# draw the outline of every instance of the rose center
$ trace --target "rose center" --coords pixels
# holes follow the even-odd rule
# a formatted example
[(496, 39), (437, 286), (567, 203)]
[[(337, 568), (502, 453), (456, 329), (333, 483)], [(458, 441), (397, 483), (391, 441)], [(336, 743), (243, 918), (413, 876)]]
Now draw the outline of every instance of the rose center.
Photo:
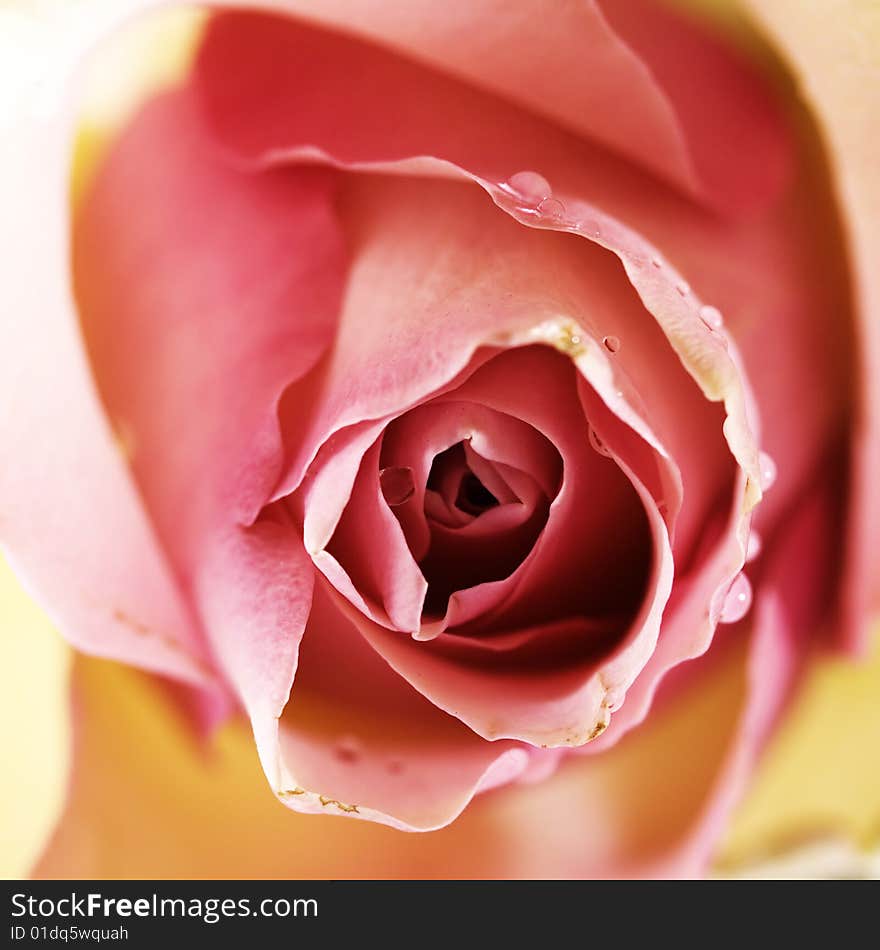
[(458, 508), (471, 514), (478, 515), (488, 509), (498, 505), (498, 501), (495, 497), (472, 472), (468, 472), (464, 476), (460, 485), (455, 504)]
[[(509, 577), (529, 554), (547, 521), (551, 500), (528, 473), (481, 456), (467, 438), (438, 453), (433, 459), (425, 485), (422, 515), (428, 530), (429, 543), (417, 552), (415, 540), (409, 533), (403, 505), (391, 506), (404, 528), (409, 545), (429, 586), (424, 609), (428, 617), (443, 615), (452, 593)], [(557, 455), (548, 442), (548, 452)]]
[[(438, 497), (427, 501), (426, 513), (430, 518), (436, 511), (438, 502), (450, 509), (454, 509), (469, 517), (478, 517), (486, 511), (502, 504), (500, 500), (472, 469), (469, 465), (463, 443), (459, 443), (440, 453), (434, 458), (426, 485), (427, 493), (433, 493)], [(508, 498), (507, 501), (520, 500), (515, 498)]]

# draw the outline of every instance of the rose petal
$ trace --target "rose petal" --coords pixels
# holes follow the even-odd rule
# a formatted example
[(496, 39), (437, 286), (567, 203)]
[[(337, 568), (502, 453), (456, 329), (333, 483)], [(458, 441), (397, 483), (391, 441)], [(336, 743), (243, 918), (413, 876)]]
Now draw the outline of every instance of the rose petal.
[(673, 5), (651, 0), (600, 0), (601, 11), (619, 37), (636, 53), (676, 110), (676, 117), (689, 148), (689, 155), (706, 192), (728, 213), (746, 216), (771, 204), (779, 195), (793, 172), (793, 145), (780, 102), (773, 100), (771, 76), (763, 73), (719, 33), (677, 11)]
[[(521, 126), (521, 138), (508, 131), (505, 139), (508, 161), (516, 154), (522, 140), (532, 149), (518, 154), (518, 168), (537, 167), (564, 201), (567, 192), (592, 198), (618, 218), (633, 222), (658, 245), (668, 249), (670, 259), (686, 266), (710, 302), (720, 305), (731, 326), (760, 326), (761, 334), (752, 334), (755, 355), (748, 360), (758, 377), (759, 391), (768, 390), (768, 401), (779, 402), (779, 394), (801, 388), (794, 378), (805, 365), (830, 367), (809, 389), (817, 411), (772, 414), (772, 420), (787, 417), (792, 424), (785, 438), (785, 453), (793, 449), (792, 464), (783, 472), (791, 485), (812, 467), (841, 403), (842, 387), (836, 367), (846, 339), (838, 321), (828, 324), (843, 294), (828, 284), (817, 293), (808, 276), (816, 272), (817, 262), (810, 259), (812, 243), (833, 253), (834, 242), (829, 233), (821, 203), (793, 195), (771, 218), (757, 218), (736, 228), (714, 221), (661, 193), (627, 177), (620, 163), (588, 169), (592, 160), (579, 153), (576, 162), (562, 158), (560, 133), (547, 125), (538, 128)], [(482, 168), (487, 177), (500, 176), (489, 144), (476, 132), (462, 140), (471, 143), (468, 155), (462, 155), (460, 142), (435, 143), (422, 149), (459, 162), (472, 170)], [(449, 96), (458, 105), (454, 120), (443, 125), (462, 130), (475, 120), (483, 131), (487, 116), (505, 116), (506, 127), (526, 119), (506, 113), (502, 104), (482, 102), (482, 109), (465, 106), (465, 95)], [(289, 111), (285, 120), (272, 126), (275, 149), (296, 140), (297, 115)], [(772, 506), (784, 506), (787, 489), (776, 491)], [(768, 440), (774, 453), (782, 430), (772, 430)], [(768, 351), (779, 355), (775, 364), (765, 360)], [(346, 103), (339, 101), (331, 111), (337, 116)], [(809, 194), (814, 194), (825, 185), (815, 181)], [(780, 344), (771, 346), (769, 335), (780, 336)]]
[[(574, 760), (541, 783), (506, 787), (478, 797), (455, 823), (431, 835), (406, 835), (372, 822), (322, 822), (277, 807), (254, 766), (250, 728), (233, 723), (220, 733), (210, 758), (196, 746), (155, 682), (129, 669), (78, 656), (74, 668), (77, 757), (63, 820), (33, 875), (38, 878), (254, 877), (259, 878), (543, 878), (696, 875), (706, 871), (707, 840), (694, 850), (686, 846), (718, 791), (719, 768), (733, 749), (751, 741), (746, 731), (734, 732), (737, 715), (747, 701), (744, 649), (735, 649), (702, 670), (671, 703), (664, 702), (642, 729), (602, 757)], [(236, 788), (236, 795), (217, 794), (223, 788)], [(651, 808), (646, 807), (645, 788), (651, 789)], [(332, 803), (322, 810), (341, 814)], [(759, 677), (750, 689), (762, 689)]]
[[(610, 622), (612, 627), (598, 630), (589, 618), (564, 620), (562, 631), (569, 642), (580, 632), (580, 657), (574, 661), (570, 648), (554, 662), (552, 649), (548, 650), (549, 664), (536, 664), (530, 653), (522, 666), (486, 665), (475, 656), (472, 664), (459, 649), (446, 650), (447, 633), (426, 644), (408, 640), (369, 621), (365, 616), (354, 617), (362, 634), (400, 675), (442, 709), (465, 721), (478, 734), (487, 739), (517, 738), (541, 747), (579, 746), (597, 737), (609, 723), (609, 705), (616, 705), (647, 661), (656, 643), (661, 617), (672, 583), (672, 560), (664, 524), (646, 491), (631, 472), (626, 472), (645, 507), (652, 534), (653, 562), (643, 601), (626, 634), (621, 637), (616, 616)], [(532, 621), (535, 632), (526, 632), (527, 638), (546, 638), (548, 624)]]
[[(107, 411), (130, 432), (129, 460), (162, 542), (178, 572), (189, 580), (211, 649), (254, 719), (258, 745), (271, 780), (272, 731), (292, 681), (298, 641), (307, 613), (313, 574), (292, 524), (242, 528), (256, 502), (262, 503), (277, 475), (278, 451), (276, 404), (283, 387), (309, 369), (332, 338), (343, 270), (341, 243), (330, 208), (332, 182), (323, 173), (252, 177), (218, 166), (185, 93), (173, 93), (152, 102), (114, 144), (77, 216), (73, 253), (77, 295), (93, 368)], [(251, 633), (244, 644), (240, 632), (245, 622)]]
[(391, 626), (406, 632), (418, 631), (428, 584), (413, 559), (400, 525), (384, 499), (379, 480), (381, 444), (377, 441), (363, 457), (353, 490), (326, 550), (346, 572), (358, 594), (383, 607)]
[[(777, 194), (789, 170), (789, 143), (776, 106), (740, 59), (670, 12), (654, 14), (653, 32), (638, 29), (639, 8), (619, 12), (616, 6), (587, 2), (564, 8), (548, 23), (540, 4), (531, 0), (500, 17), (490, 3), (476, 2), (454, 12), (425, 3), (397, 4), (370, 12), (342, 4), (287, 3), (284, 9), (377, 41), (377, 46), (309, 25), (245, 13), (220, 16), (210, 25), (200, 67), (209, 78), (212, 111), (226, 141), (251, 156), (279, 144), (277, 136), (290, 101), (309, 101), (307, 141), (336, 140), (328, 149), (351, 162), (360, 157), (345, 151), (366, 134), (378, 143), (385, 159), (435, 151), (424, 143), (440, 127), (450, 137), (458, 130), (449, 113), (457, 109), (445, 72), (587, 138), (596, 140), (728, 212), (738, 214), (766, 203)], [(664, 53), (672, 41), (687, 63), (699, 58), (701, 68), (700, 103)], [(484, 112), (480, 141), (501, 156), (511, 151), (510, 128), (502, 138), (495, 108)], [(342, 86), (356, 122), (340, 121), (334, 107)], [(737, 161), (726, 160), (732, 146), (718, 147), (718, 142), (748, 142), (748, 149), (736, 149)], [(347, 63), (329, 84), (322, 77), (334, 60)], [(413, 66), (410, 60), (383, 51), (388, 46), (442, 72)], [(345, 76), (370, 75), (370, 83), (350, 85)], [(622, 90), (626, 97), (626, 109), (616, 108)], [(393, 100), (394, 111), (383, 108)]]
[[(717, 411), (705, 403), (631, 292), (613, 262), (599, 252), (568, 238), (513, 229), (469, 192), (447, 184), (376, 180), (352, 183), (347, 217), (356, 228), (353, 252), (356, 258), (334, 358), (321, 381), (321, 417), (307, 418), (308, 394), (298, 387), (291, 392), (289, 410), (281, 403), (290, 441), (302, 447), (275, 493), (277, 498), (296, 486), (313, 447), (347, 424), (398, 412), (441, 387), (463, 370), (479, 343), (491, 343), (502, 335), (512, 343), (546, 342), (562, 346), (566, 320), (600, 335), (603, 328), (615, 328), (625, 344), (612, 365), (605, 351), (586, 346), (581, 366), (616, 411), (655, 445), (658, 440), (616, 394), (621, 391), (650, 406), (666, 437), (683, 446), (682, 453), (693, 457), (700, 437), (704, 448), (712, 438), (720, 451), (703, 454), (702, 465), (692, 469), (689, 482), (692, 504), (684, 537), (691, 537), (706, 504), (714, 503), (719, 467), (726, 464)], [(363, 367), (380, 348), (395, 374), (366, 383)], [(396, 277), (394, 294), (383, 296), (387, 271), (393, 265)], [(674, 421), (687, 411), (695, 424), (684, 434)], [(543, 290), (541, 275), (554, 274), (558, 288)], [(462, 286), (463, 272), (485, 275), (478, 281)], [(382, 314), (383, 334), (370, 330), (378, 325), (370, 313)], [(402, 303), (419, 298), (421, 310)], [(438, 261), (436, 249), (444, 246), (445, 257)], [(477, 270), (472, 258), (483, 255)]]
[[(584, 154), (579, 154), (577, 163), (562, 153), (574, 145), (564, 145), (559, 135), (542, 127), (540, 133), (532, 129), (529, 142), (540, 141), (545, 148), (540, 168), (553, 171), (554, 191), (565, 203), (565, 221), (545, 221), (542, 226), (575, 229), (618, 253), (644, 302), (654, 313), (672, 343), (710, 400), (724, 399), (730, 418), (725, 430), (735, 455), (752, 476), (746, 483), (747, 510), (758, 497), (757, 457), (746, 413), (748, 394), (742, 387), (738, 360), (721, 334), (711, 332), (699, 316), (703, 303), (688, 290), (681, 277), (666, 264), (657, 269), (648, 265), (657, 252), (634, 234), (569, 195), (585, 192)], [(627, 196), (627, 212), (638, 206), (635, 197), (643, 186), (622, 179), (620, 169), (593, 173), (591, 180), (601, 181), (603, 194), (609, 186), (614, 200), (620, 201), (621, 187)], [(707, 505), (715, 506), (718, 496), (700, 498), (693, 485), (688, 493), (695, 503), (687, 511), (695, 528), (705, 520)], [(724, 458), (723, 454), (705, 453), (695, 427), (687, 427), (689, 433), (676, 436), (674, 421), (666, 437), (686, 441), (694, 433), (690, 458)], [(493, 175), (491, 148), (471, 148), (465, 159), (469, 169), (482, 168)], [(534, 211), (518, 213), (509, 191), (494, 192), (498, 201), (524, 223), (533, 224)], [(280, 125), (273, 126), (273, 136), (290, 138), (298, 133), (296, 116), (289, 113)], [(692, 480), (708, 487), (717, 485), (717, 478), (703, 472), (704, 465), (691, 466)], [(438, 141), (439, 154), (461, 161), (461, 144)], [(464, 106), (457, 114), (459, 128), (475, 120)], [(728, 584), (742, 563), (729, 565), (721, 584)], [(648, 340), (641, 330), (627, 336), (615, 335), (620, 340)], [(556, 333), (557, 320), (548, 321), (548, 334)], [(429, 170), (425, 160), (418, 161), (419, 171)], [(414, 164), (407, 169), (399, 165), (400, 172), (417, 170)], [(680, 408), (669, 414), (681, 419)], [(628, 377), (641, 381), (645, 373)], [(516, 148), (515, 144), (508, 147), (508, 155)], [(660, 403), (645, 399), (652, 407)], [(634, 214), (636, 221), (646, 215)], [(657, 206), (652, 197), (647, 204)], [(567, 194), (566, 181), (572, 182)], [(605, 184), (616, 177), (614, 185)], [(281, 156), (277, 146), (274, 155)]]
[[(452, 393), (438, 397), (433, 405), (443, 406), (448, 400), (466, 399), (517, 419), (539, 431), (561, 453), (564, 478), (551, 506), (547, 527), (526, 560), (507, 581), (454, 595), (449, 624), (460, 625), (475, 617), (478, 600), (481, 614), (495, 628), (511, 622), (518, 627), (548, 619), (548, 609), (556, 616), (635, 609), (643, 578), (640, 559), (650, 545), (642, 504), (623, 471), (593, 450), (577, 395), (577, 374), (566, 359), (547, 347), (527, 347), (511, 350), (488, 361)], [(487, 603), (485, 593), (492, 587), (494, 603)], [(521, 383), (526, 378), (533, 384), (526, 390)]]
[[(786, 532), (777, 534), (758, 561), (746, 568), (757, 592), (754, 621), (760, 636), (784, 646), (791, 641), (799, 645), (784, 647), (790, 677), (794, 677), (804, 656), (807, 640), (827, 624), (840, 568), (834, 543), (840, 520), (841, 459), (834, 463), (824, 459), (812, 481), (798, 500), (796, 514), (790, 513)], [(705, 598), (698, 579), (677, 587), (664, 620), (664, 630), (654, 654), (628, 693), (625, 705), (615, 716), (616, 731), (610, 731), (585, 751), (599, 754), (645, 717), (670, 663), (670, 652), (693, 657), (702, 655), (710, 648), (712, 620), (706, 618)], [(726, 555), (723, 546), (707, 564), (706, 572), (723, 570), (724, 561), (736, 557), (734, 546), (728, 542)], [(762, 709), (779, 709), (785, 696), (772, 690), (758, 702)], [(671, 675), (683, 680), (700, 673), (688, 662)], [(716, 596), (711, 609), (720, 613), (721, 599)], [(736, 520), (737, 512), (731, 512), (729, 518)], [(762, 671), (762, 678), (772, 675)]]
[(253, 525), (206, 537), (204, 557), (195, 576), (193, 594), (221, 667), (251, 718), (258, 753), (271, 786), (277, 791), (281, 785), (278, 740), (278, 719), (287, 701), (297, 666), (299, 644), (310, 613), (314, 572), (295, 527), (277, 508)]
[(880, 280), (875, 263), (880, 255), (880, 187), (876, 171), (877, 144), (880, 139), (878, 123), (878, 42), (880, 26), (872, 6), (848, 0), (831, 8), (818, 2), (797, 3), (750, 0), (746, 5), (791, 63), (803, 94), (815, 108), (838, 186), (836, 190), (846, 219), (844, 226), (852, 260), (855, 304), (859, 316), (851, 353), (860, 368), (856, 403), (846, 579), (842, 597), (845, 642), (858, 650), (867, 642), (866, 607), (880, 602), (880, 576), (874, 545), (880, 526), (880, 502), (876, 488), (880, 466), (880, 371)]
[[(525, 264), (515, 265), (514, 249), (529, 246), (528, 266), (555, 274), (558, 283), (569, 276), (579, 282), (565, 298), (576, 314), (573, 324), (589, 326), (595, 312), (600, 310), (608, 320), (613, 314), (602, 293), (612, 294), (615, 283), (603, 268), (604, 257), (597, 258), (590, 275), (592, 280), (584, 279), (583, 269), (577, 271), (575, 262), (589, 246), (567, 243), (571, 240), (565, 236), (539, 235), (529, 231), (509, 232), (503, 221), (481, 213), (479, 204), (450, 184), (369, 181), (351, 192), (359, 197), (357, 217), (349, 210), (350, 220), (357, 220), (362, 230), (370, 220), (373, 231), (370, 247), (354, 245), (354, 253), (357, 260), (342, 325), (340, 343), (334, 354), (334, 361), (320, 387), (322, 411), (327, 422), (319, 418), (304, 424), (306, 438), (296, 438), (296, 443), (307, 448), (300, 458), (307, 461), (312, 437), (309, 432), (331, 432), (362, 418), (380, 417), (391, 411), (394, 404), (406, 406), (419, 398), (421, 392), (432, 385), (432, 378), (424, 372), (414, 375), (420, 364), (413, 359), (421, 355), (409, 334), (423, 337), (429, 325), (434, 333), (439, 331), (441, 315), (421, 314), (409, 307), (401, 313), (398, 295), (385, 299), (381, 295), (391, 259), (396, 263), (399, 281), (411, 279), (415, 287), (424, 288), (425, 282), (421, 266), (429, 267), (434, 281), (440, 281), (437, 249), (442, 241), (449, 250), (467, 249), (468, 265), (462, 264), (460, 270), (467, 270), (481, 241), (492, 240), (492, 251), (506, 250), (503, 269), (491, 255), (484, 265), (492, 274), (492, 286), (497, 289), (483, 307), (477, 307), (472, 294), (458, 306), (454, 294), (461, 291), (450, 273), (451, 296), (446, 283), (441, 298), (443, 313), (460, 312), (483, 318), (490, 327), (499, 298), (507, 304), (504, 315), (506, 319), (529, 321), (533, 328), (511, 336), (511, 343), (543, 340), (556, 341), (551, 333), (563, 334), (558, 317), (538, 324), (539, 333), (535, 333), (534, 320), (540, 317), (541, 298), (535, 294), (535, 286), (521, 287), (516, 282), (528, 273)], [(721, 596), (742, 566), (745, 554), (745, 525), (742, 506), (738, 499), (745, 492), (745, 474), (735, 481), (730, 457), (721, 444), (716, 454), (705, 452), (712, 437), (720, 443), (722, 438), (715, 410), (706, 417), (707, 432), (712, 433), (709, 421), (715, 416), (714, 434), (706, 437), (700, 451), (689, 436), (679, 437), (679, 444), (688, 447), (688, 483), (694, 507), (691, 511), (691, 524), (697, 527), (693, 510), (712, 511), (718, 508), (718, 492), (728, 495), (722, 502), (722, 519), (732, 507), (736, 515), (728, 524), (722, 521), (723, 531), (720, 540), (716, 542), (718, 553), (715, 558), (700, 557), (710, 565), (698, 589), (703, 605)], [(672, 366), (660, 362), (648, 352), (652, 323), (642, 324), (638, 335), (633, 328), (620, 334), (621, 339), (639, 340), (631, 349), (633, 360), (644, 360), (645, 371), (637, 377), (646, 395), (656, 386), (658, 406), (675, 406), (665, 396), (670, 381), (677, 380), (675, 367), (681, 372), (680, 363), (673, 357)], [(358, 366), (369, 360), (370, 345), (367, 338), (372, 322), (369, 317), (371, 307), (379, 308), (390, 329), (374, 344), (382, 347), (389, 365), (395, 366), (393, 385), (399, 387), (408, 381), (402, 370), (413, 373), (408, 389), (394, 393), (391, 378), (363, 389), (362, 397), (354, 397), (351, 381), (367, 378)], [(693, 303), (682, 306), (673, 304), (664, 312), (673, 318), (668, 332), (684, 335), (684, 345), (690, 348), (696, 366), (712, 366), (715, 359), (727, 360), (728, 350), (705, 335), (705, 342), (710, 345), (710, 362), (704, 362), (700, 348), (704, 338), (699, 335), (712, 333), (693, 312)], [(616, 365), (609, 367), (607, 353), (588, 346), (584, 355), (577, 357), (579, 367), (599, 387), (606, 402), (614, 400), (616, 395), (615, 385), (625, 386), (632, 392), (632, 383), (622, 376), (623, 347), (615, 358)], [(436, 340), (439, 352), (433, 351), (429, 366), (436, 374), (434, 354), (448, 364), (447, 374), (435, 376), (434, 385), (448, 385), (449, 374), (461, 372), (459, 361), (475, 350), (466, 345), (468, 326), (460, 319), (448, 325), (448, 331)], [(730, 385), (731, 410), (738, 415), (741, 430), (728, 426), (727, 431), (735, 436), (740, 451), (748, 452), (749, 436), (745, 420), (745, 404), (735, 364), (728, 363), (721, 386)], [(695, 647), (693, 635), (672, 639), (664, 656), (668, 667), (704, 649), (714, 625), (714, 618), (710, 618), (709, 624), (698, 633), (699, 647)], [(682, 401), (676, 410), (680, 418), (686, 404), (695, 408), (688, 416), (695, 420), (706, 405), (690, 383), (690, 389), (676, 381)], [(677, 302), (683, 299), (667, 282), (667, 275), (659, 280), (648, 277), (648, 290), (659, 304), (667, 305), (673, 296)], [(636, 320), (640, 311), (630, 304), (612, 310), (619, 328), (624, 320)], [(629, 400), (613, 402), (614, 409), (644, 431), (644, 425), (629, 408)], [(303, 420), (302, 407), (305, 401), (301, 391), (295, 391), (291, 404)], [(730, 473), (727, 485), (708, 467), (711, 462)], [(709, 376), (702, 381), (712, 395), (717, 395), (718, 382)], [(410, 362), (404, 363), (397, 357), (388, 358), (389, 346), (405, 354)], [(573, 253), (571, 271), (560, 266), (569, 253)], [(670, 433), (675, 431), (674, 419), (661, 416)], [(287, 483), (296, 485), (296, 463)], [(447, 253), (443, 259), (454, 266), (458, 259)], [(521, 305), (528, 305), (527, 313), (520, 316), (515, 308)], [(662, 353), (664, 344), (661, 337), (654, 353)], [(418, 249), (424, 240), (424, 266)], [(395, 313), (399, 314), (398, 329), (393, 329)], [(477, 605), (482, 612), (487, 607), (482, 598)], [(692, 320), (697, 321), (704, 330), (698, 331)], [(463, 622), (466, 616), (456, 616), (455, 622)], [(409, 193), (418, 193), (418, 200), (409, 197)], [(647, 437), (657, 444), (649, 429)], [(415, 325), (409, 325), (417, 317), (422, 319)], [(470, 333), (480, 332), (478, 323)], [(589, 304), (598, 293), (595, 306)], [(411, 215), (418, 215), (418, 226)], [(541, 239), (549, 239), (555, 243), (544, 243)], [(399, 338), (400, 342), (395, 347), (392, 341)], [(288, 424), (296, 421), (290, 414)], [(505, 285), (510, 286), (512, 291), (505, 292)], [(453, 358), (456, 348), (461, 355)], [(650, 395), (645, 401), (653, 405)], [(493, 262), (498, 270), (491, 272)], [(632, 268), (644, 266), (636, 262)], [(489, 343), (493, 337), (483, 337)], [(338, 397), (333, 396), (338, 385)], [(749, 493), (754, 497), (755, 488)]]
[(371, 650), (352, 623), (339, 597), (319, 584), (302, 647), (300, 668), (291, 697), (280, 723), (284, 778), (280, 791), (282, 800), (296, 811), (350, 815), (410, 830), (426, 830), (446, 825), (462, 811), (477, 790), (509, 782), (521, 772), (529, 760), (529, 752), (510, 743), (487, 744), (414, 691)]
[(276, 476), (278, 431), (274, 408), (283, 389), (310, 369), (333, 338), (344, 272), (341, 239), (331, 209), (333, 177), (303, 170), (298, 175), (253, 176), (230, 171), (217, 161), (185, 91), (152, 101), (114, 144), (78, 214), (74, 239), (74, 268), (83, 328), (96, 379), (109, 414), (126, 428), (131, 464), (163, 541), (178, 564), (191, 570), (205, 526), (247, 520), (257, 499), (260, 505)]
[[(430, 529), (424, 515), (430, 508), (432, 493), (425, 490), (433, 461), (437, 455), (459, 443), (464, 443), (466, 457), (485, 474), (489, 471), (481, 458), (512, 471), (533, 473), (541, 483), (546, 501), (556, 496), (560, 475), (560, 458), (553, 446), (537, 429), (508, 414), (495, 411), (478, 401), (462, 401), (455, 396), (462, 390), (452, 387), (446, 397), (441, 396), (405, 414), (393, 422), (383, 435), (382, 459), (392, 464), (407, 462), (413, 465), (417, 487), (408, 503), (395, 513), (403, 528), (413, 555), (423, 564), (425, 556), (437, 561), (437, 548), (431, 548), (432, 538), (439, 544), (439, 526)], [(481, 516), (466, 532), (462, 527), (454, 534), (462, 540), (479, 536), (489, 542), (490, 528), (502, 521), (512, 525), (511, 516), (503, 505)], [(488, 562), (476, 555), (471, 562), (486, 579), (488, 572), (508, 576), (532, 546), (531, 541), (527, 545), (507, 552), (508, 570), (497, 567), (484, 570)], [(512, 519), (521, 525), (535, 515), (540, 492), (533, 480), (530, 486), (521, 487), (533, 503), (523, 507)], [(479, 582), (478, 576), (471, 576), (472, 584), (462, 577), (458, 589), (468, 588)], [(450, 621), (449, 614), (440, 626), (432, 625), (431, 635), (435, 635)], [(521, 540), (533, 539), (540, 528), (536, 523), (535, 530), (529, 529)], [(420, 628), (419, 638), (428, 637), (425, 628)], [(447, 535), (447, 542), (453, 542), (453, 535)], [(445, 612), (445, 604), (438, 607)], [(511, 474), (515, 483), (518, 476)]]
[[(91, 22), (67, 36), (59, 51), (46, 50), (46, 42), (57, 34), (3, 10), (0, 33), (4, 61), (46, 65), (45, 85), (27, 84), (33, 73), (12, 69), (3, 81), (12, 109), (0, 112), (4, 143), (0, 180), (2, 215), (0, 242), (4, 263), (4, 317), (6, 332), (0, 369), (3, 391), (0, 431), (6, 457), (15, 461), (0, 470), (0, 532), (11, 564), (41, 602), (48, 604), (57, 628), (78, 648), (200, 683), (211, 682), (203, 644), (177, 588), (119, 447), (124, 440), (116, 437), (98, 399), (80, 335), (70, 284), (67, 220), (69, 159), (72, 133), (70, 116), (49, 121), (53, 98), (68, 90), (69, 73), (91, 38)], [(43, 94), (49, 117), (39, 106)]]

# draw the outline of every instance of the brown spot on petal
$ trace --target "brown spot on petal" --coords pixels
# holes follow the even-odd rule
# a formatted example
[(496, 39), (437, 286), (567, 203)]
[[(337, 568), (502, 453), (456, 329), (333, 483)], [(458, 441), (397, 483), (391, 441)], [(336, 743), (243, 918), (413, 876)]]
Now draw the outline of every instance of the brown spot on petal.
[(116, 608), (113, 612), (113, 619), (123, 624), (133, 632), (141, 636), (146, 636), (150, 635), (151, 631), (149, 627), (133, 618), (123, 611)]
[(577, 358), (587, 352), (587, 338), (583, 330), (573, 321), (566, 319), (552, 319), (544, 322), (532, 328), (528, 335), (532, 340), (550, 345), (571, 358)]
[(556, 348), (570, 357), (575, 358), (583, 354), (586, 350), (586, 346), (583, 333), (576, 324), (567, 322), (560, 324), (558, 332), (556, 336), (552, 341)]
[(343, 803), (337, 800), (328, 798), (323, 795), (319, 795), (319, 800), (322, 806), (333, 805), (345, 813), (358, 813), (358, 806)]
[(597, 722), (586, 741), (589, 742), (596, 738), (604, 732), (609, 723), (605, 721), (601, 721)]

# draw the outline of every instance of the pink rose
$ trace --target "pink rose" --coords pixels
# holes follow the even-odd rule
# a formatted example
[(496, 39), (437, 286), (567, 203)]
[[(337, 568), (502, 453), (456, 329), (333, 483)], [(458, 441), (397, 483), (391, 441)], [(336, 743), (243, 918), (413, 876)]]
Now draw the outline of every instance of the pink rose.
[[(83, 651), (121, 660), (187, 684), (203, 727), (243, 707), (271, 789), (290, 809), (429, 831), (452, 823), (477, 793), (587, 768), (589, 817), (570, 817), (580, 860), (559, 859), (563, 874), (694, 874), (703, 870), (803, 662), (818, 641), (858, 648), (865, 614), (876, 473), (877, 342), (858, 214), (842, 225), (835, 202), (836, 139), (825, 155), (813, 120), (783, 80), (709, 28), (648, 0), (515, 4), (356, 3), (267, 0), (260, 8), (212, 13), (187, 82), (150, 100), (121, 130), (71, 217), (64, 219), (72, 123), (22, 112), (9, 156), (4, 298), (9, 318), (2, 377), (7, 388), (0, 533), (13, 563), (70, 641)], [(700, 682), (719, 682), (720, 728), (661, 758), (654, 788), (633, 786), (604, 765), (669, 709), (692, 704)], [(651, 828), (651, 794), (665, 795), (664, 769), (692, 774), (693, 794), (670, 835)], [(144, 0), (114, 7), (116, 17), (152, 6)], [(625, 832), (634, 808), (644, 835)]]

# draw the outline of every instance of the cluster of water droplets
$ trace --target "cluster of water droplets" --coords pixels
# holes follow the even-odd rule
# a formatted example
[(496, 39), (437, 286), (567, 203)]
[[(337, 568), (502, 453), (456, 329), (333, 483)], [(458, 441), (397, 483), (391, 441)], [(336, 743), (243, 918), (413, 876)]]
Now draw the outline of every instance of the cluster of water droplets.
[(536, 219), (542, 219), (550, 223), (561, 222), (565, 217), (566, 210), (563, 202), (553, 196), (552, 187), (544, 177), (533, 171), (521, 171), (499, 185), (500, 189), (514, 201), (516, 209), (519, 213)]
[[(752, 586), (745, 574), (741, 572), (734, 579), (726, 594), (719, 617), (720, 623), (733, 623), (745, 616), (751, 606), (753, 598)], [(759, 473), (761, 489), (765, 492), (771, 489), (777, 478), (777, 465), (769, 454), (762, 451), (759, 455)], [(762, 548), (762, 540), (759, 534), (751, 529), (747, 543), (746, 562), (751, 563), (760, 555)]]
[[(557, 225), (565, 223), (566, 211), (564, 203), (553, 195), (552, 187), (544, 177), (533, 171), (520, 171), (498, 186), (518, 215), (534, 222)], [(732, 582), (725, 597), (719, 618), (722, 623), (732, 623), (741, 619), (751, 607), (753, 596), (751, 584), (745, 574), (739, 573)], [(725, 325), (723, 315), (717, 307), (707, 304), (699, 306), (698, 317), (711, 332), (720, 333)], [(772, 487), (777, 475), (775, 461), (766, 453), (761, 451), (759, 459), (761, 489), (765, 492)], [(747, 563), (754, 561), (761, 553), (761, 538), (755, 531), (750, 531), (746, 558)], [(598, 454), (608, 457), (612, 453), (590, 425), (589, 430), (589, 443)], [(613, 335), (607, 335), (601, 340), (605, 350), (613, 356), (620, 350), (621, 340)], [(675, 291), (684, 298), (691, 294), (691, 288), (687, 281), (680, 279), (675, 284)], [(658, 270), (664, 269), (664, 261), (657, 255), (650, 259), (651, 266)]]
[[(741, 571), (733, 580), (725, 595), (718, 621), (725, 623), (734, 623), (741, 619), (748, 613), (753, 601), (753, 592), (751, 584), (747, 576)], [(723, 315), (717, 307), (703, 303), (699, 308), (698, 315), (703, 324), (711, 331), (719, 334), (725, 325)], [(759, 457), (760, 483), (763, 492), (769, 490), (775, 481), (777, 473), (775, 462), (766, 452), (760, 452)], [(747, 543), (746, 562), (750, 563), (760, 555), (762, 544), (760, 536), (752, 529)], [(675, 291), (682, 297), (687, 297), (691, 292), (690, 285), (683, 279), (675, 283)], [(664, 262), (658, 257), (653, 257), (650, 264), (657, 270), (664, 268)]]
[[(534, 171), (521, 171), (511, 176), (507, 181), (500, 183), (498, 187), (507, 198), (518, 215), (532, 221), (556, 225), (564, 224), (571, 230), (579, 230), (575, 224), (566, 220), (566, 209), (564, 203), (553, 195), (552, 187), (545, 177)], [(593, 427), (588, 426), (589, 443), (598, 454), (608, 458), (612, 454)], [(578, 333), (569, 336), (559, 348), (573, 355), (578, 355), (583, 346), (582, 336)], [(602, 338), (602, 346), (611, 355), (617, 354), (621, 347), (621, 339), (609, 333)], [(598, 235), (598, 228), (593, 229), (594, 236)], [(618, 392), (618, 398), (623, 398), (623, 394)]]

